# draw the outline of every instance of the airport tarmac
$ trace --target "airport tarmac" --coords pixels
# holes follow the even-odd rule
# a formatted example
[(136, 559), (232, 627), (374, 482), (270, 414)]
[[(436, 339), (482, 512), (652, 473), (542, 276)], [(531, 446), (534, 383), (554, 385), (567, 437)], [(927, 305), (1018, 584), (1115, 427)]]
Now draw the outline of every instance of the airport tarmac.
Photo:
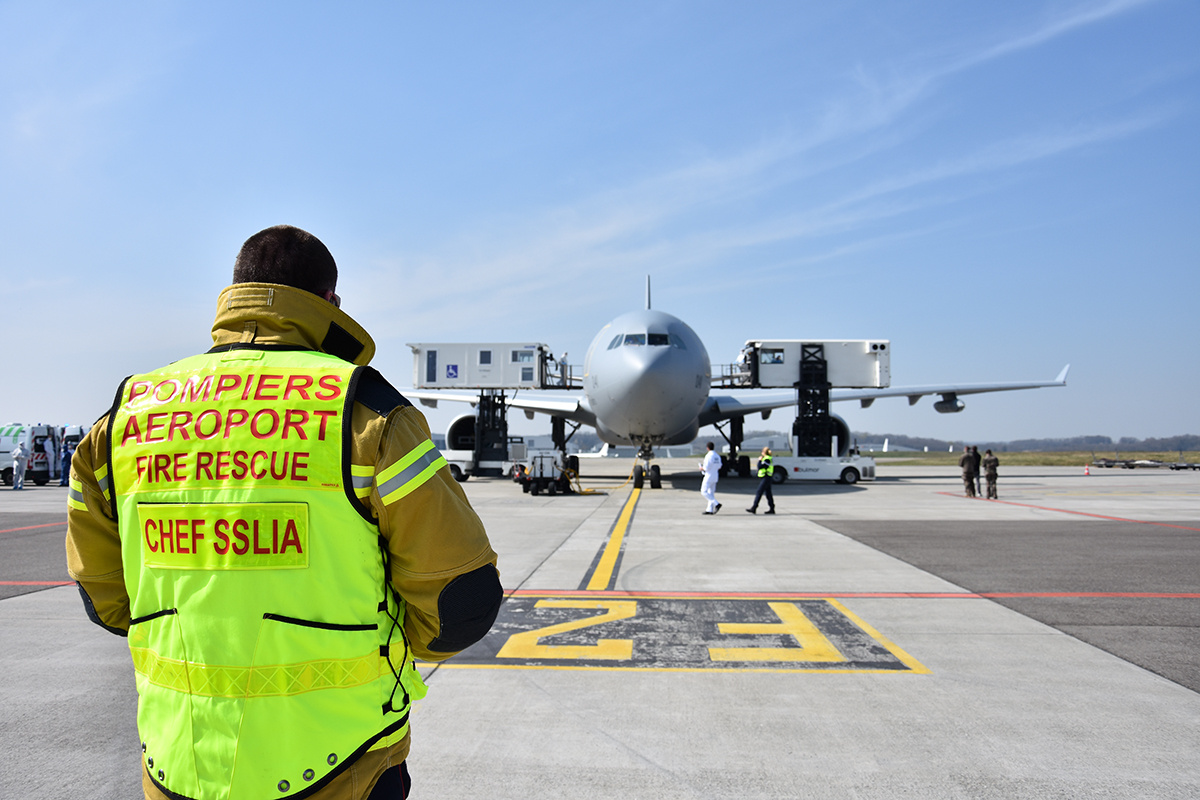
[[(718, 486), (721, 513), (704, 517), (694, 459), (664, 459), (664, 489), (633, 491), (630, 484), (580, 496), (528, 496), (508, 480), (469, 481), (463, 485), (492, 536), (508, 598), (492, 634), (443, 666), (424, 665), (431, 693), (414, 708), (411, 766), (416, 798), (1077, 798), (1195, 798), (1200, 789), (1200, 473), (1001, 467), (1000, 502), (965, 499), (956, 468), (880, 464), (880, 481), (852, 486), (789, 483), (776, 488), (777, 516), (746, 514), (757, 481), (725, 479)], [(0, 798), (36, 798), (81, 791), (96, 799), (140, 796), (133, 677), (125, 642), (88, 623), (62, 563), (65, 489), (36, 486), (23, 493), (0, 492), (0, 692), (8, 718), (1, 730)], [(629, 460), (584, 459), (585, 488), (617, 487), (631, 468)]]

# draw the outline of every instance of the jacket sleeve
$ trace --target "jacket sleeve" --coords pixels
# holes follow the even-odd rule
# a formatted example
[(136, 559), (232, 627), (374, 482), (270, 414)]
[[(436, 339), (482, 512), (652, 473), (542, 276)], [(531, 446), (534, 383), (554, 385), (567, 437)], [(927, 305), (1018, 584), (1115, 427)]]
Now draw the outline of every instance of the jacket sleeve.
[(441, 661), (483, 638), (494, 622), (504, 595), (496, 567), (497, 559), (483, 526), (464, 493), (431, 443), (425, 416), (406, 403), (389, 412), (383, 421), (374, 463), (375, 477), (370, 496), (371, 510), (377, 518), (390, 555), (391, 583), (406, 603), (405, 631), (415, 656), (426, 661)]
[(106, 415), (93, 426), (77, 447), (71, 463), (66, 550), (69, 575), (77, 582), (86, 612), (92, 621), (113, 633), (123, 636), (127, 634), (130, 617), (129, 599), (124, 581), (118, 525), (95, 472), (107, 467)]

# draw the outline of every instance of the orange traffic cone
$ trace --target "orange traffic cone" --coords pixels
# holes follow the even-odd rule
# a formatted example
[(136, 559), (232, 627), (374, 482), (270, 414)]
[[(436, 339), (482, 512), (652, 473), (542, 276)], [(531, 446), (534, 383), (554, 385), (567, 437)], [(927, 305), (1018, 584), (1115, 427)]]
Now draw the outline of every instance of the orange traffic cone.
[(1085, 476), (1091, 475), (1090, 474), (1090, 465), (1086, 464), (1085, 465)]

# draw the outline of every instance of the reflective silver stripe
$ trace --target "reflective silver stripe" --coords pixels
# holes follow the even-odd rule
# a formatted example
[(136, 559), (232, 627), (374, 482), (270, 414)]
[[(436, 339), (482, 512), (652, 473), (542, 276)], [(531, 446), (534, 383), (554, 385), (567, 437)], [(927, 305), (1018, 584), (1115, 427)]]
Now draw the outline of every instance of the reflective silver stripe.
[(83, 493), (75, 488), (69, 488), (68, 496), (70, 500), (74, 500), (82, 504), (86, 502)]
[(352, 474), (351, 481), (352, 487), (357, 490), (362, 489), (369, 489), (374, 481), (374, 475), (358, 476), (353, 476)]
[(396, 475), (388, 480), (379, 487), (379, 494), (382, 499), (417, 477), (423, 471), (441, 458), (441, 454), (436, 448), (432, 448), (418, 458), (411, 464), (402, 470)]
[(106, 494), (109, 492), (110, 486), (110, 477), (106, 473), (103, 477), (98, 479), (98, 485), (102, 492)]

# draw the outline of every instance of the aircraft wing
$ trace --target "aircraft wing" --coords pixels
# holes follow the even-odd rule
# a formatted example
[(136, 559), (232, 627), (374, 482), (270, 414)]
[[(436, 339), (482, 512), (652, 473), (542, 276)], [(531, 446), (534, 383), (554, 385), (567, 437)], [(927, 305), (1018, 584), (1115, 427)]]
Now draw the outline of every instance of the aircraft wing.
[(859, 400), (863, 408), (869, 407), (877, 398), (907, 396), (910, 405), (915, 405), (922, 396), (936, 394), (942, 395), (942, 400), (952, 402), (960, 395), (1050, 387), (1065, 386), (1070, 365), (1064, 367), (1056, 378), (1050, 381), (989, 383), (985, 384), (957, 384), (891, 387), (884, 389), (833, 389), (830, 393), (830, 401)]
[(797, 405), (797, 394), (793, 391), (785, 395), (778, 394), (753, 396), (749, 395), (741, 397), (734, 395), (710, 395), (699, 416), (699, 423), (701, 427), (739, 416), (745, 416), (756, 413), (764, 413), (765, 420), (773, 409)]
[[(508, 407), (522, 409), (531, 420), (535, 413), (539, 413), (562, 417), (572, 421), (594, 426), (596, 422), (595, 415), (582, 398), (537, 399), (520, 396), (505, 396), (505, 402)], [(478, 396), (457, 394), (440, 391), (408, 390), (400, 392), (407, 398), (416, 400), (426, 406), (436, 408), (439, 401), (470, 403), (473, 406), (478, 404)]]
[[(891, 387), (884, 389), (831, 389), (830, 402), (840, 401), (859, 400), (863, 408), (869, 407), (877, 398), (907, 396), (911, 405), (915, 404), (923, 395), (942, 394), (942, 401), (954, 402), (959, 395), (1050, 387), (1065, 386), (1069, 368), (1068, 364), (1053, 381), (1011, 382), (980, 384), (955, 384)], [(701, 427), (736, 417), (757, 413), (764, 413), (764, 420), (773, 409), (797, 405), (797, 398), (794, 391), (785, 395), (710, 395), (698, 418)]]

